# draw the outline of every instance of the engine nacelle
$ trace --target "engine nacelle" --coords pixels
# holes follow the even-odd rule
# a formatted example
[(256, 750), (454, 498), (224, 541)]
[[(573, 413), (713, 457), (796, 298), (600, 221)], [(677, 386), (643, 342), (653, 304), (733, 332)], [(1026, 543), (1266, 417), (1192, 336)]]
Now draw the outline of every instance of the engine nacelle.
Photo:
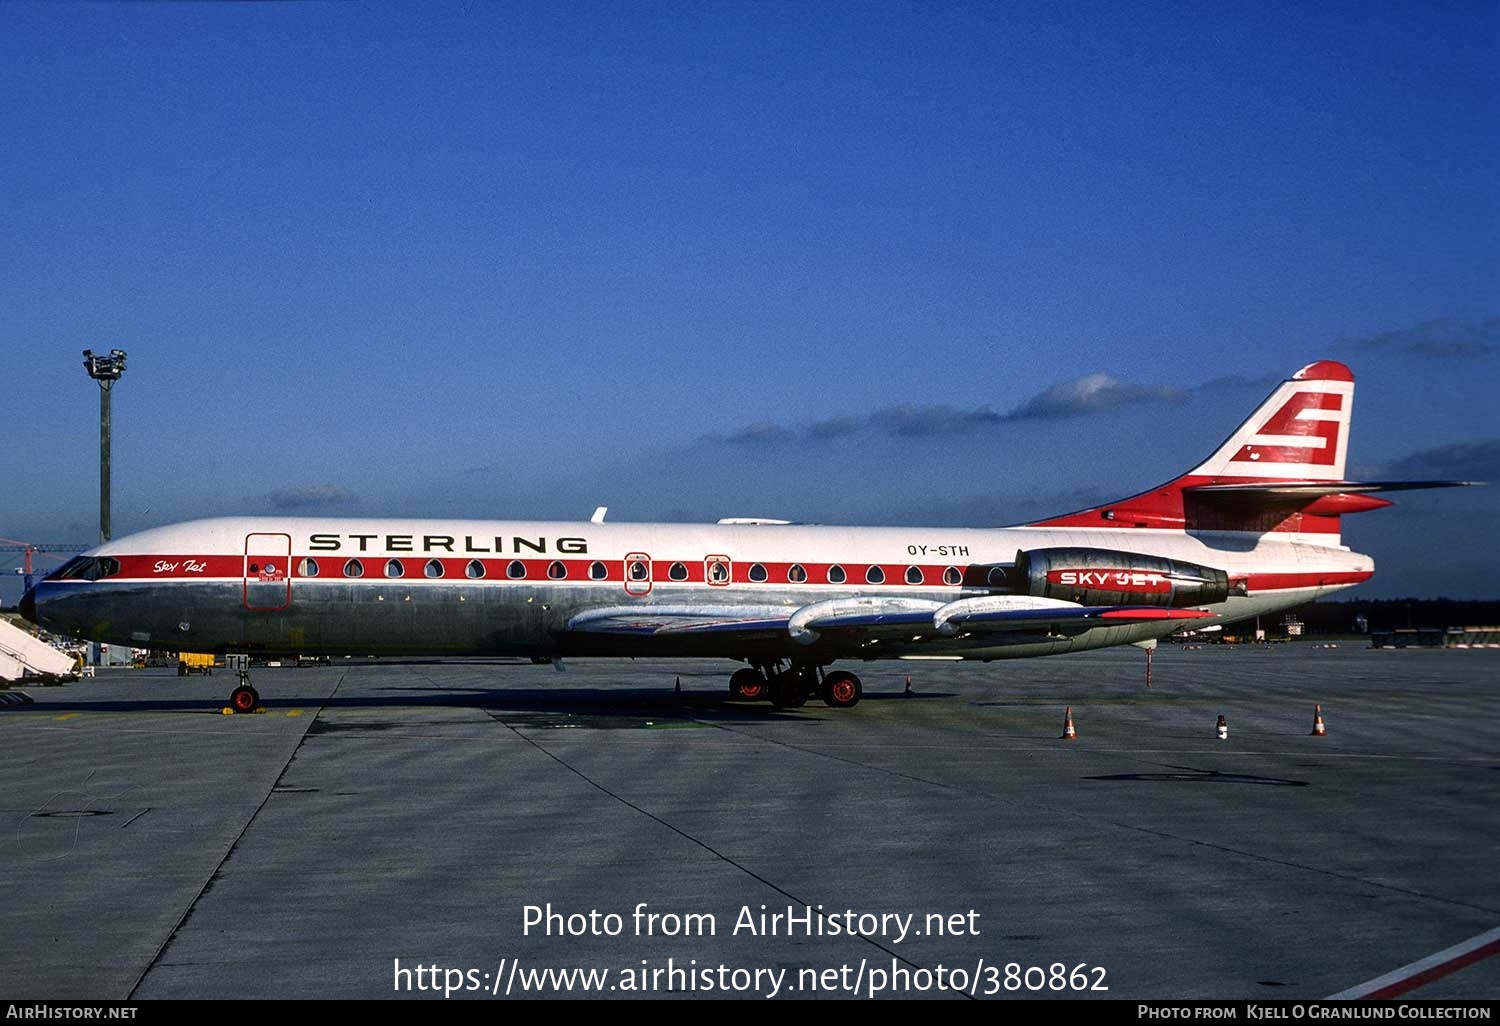
[(1017, 552), (1015, 579), (1019, 590), (1032, 596), (1059, 599), (1087, 605), (1137, 605), (1181, 608), (1224, 602), (1231, 591), (1228, 572), (1171, 559), (1103, 549), (1083, 548), (1049, 548)]

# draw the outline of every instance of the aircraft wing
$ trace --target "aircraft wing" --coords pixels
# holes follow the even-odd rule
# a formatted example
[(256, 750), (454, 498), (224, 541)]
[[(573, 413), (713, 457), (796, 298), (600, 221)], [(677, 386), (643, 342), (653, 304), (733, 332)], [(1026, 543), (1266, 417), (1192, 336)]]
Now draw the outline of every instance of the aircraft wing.
[(567, 628), (570, 632), (590, 634), (634, 635), (665, 635), (687, 633), (732, 633), (759, 634), (784, 632), (795, 606), (728, 606), (724, 607), (683, 605), (679, 606), (646, 606), (601, 608), (578, 614), (568, 621)]
[(1031, 631), (1042, 628), (1055, 629), (1062, 633), (1077, 632), (1097, 627), (1130, 625), (1155, 622), (1182, 621), (1212, 617), (1212, 613), (1196, 609), (1131, 606), (1079, 606), (1072, 609), (1022, 609), (961, 612), (945, 619), (943, 623), (951, 626), (954, 633), (975, 634), (1014, 631)]
[(1097, 627), (1211, 618), (1214, 614), (1197, 609), (1138, 606), (1086, 606), (1061, 600), (1004, 595), (975, 597), (951, 602), (895, 597), (864, 597), (826, 600), (803, 606), (647, 606), (602, 608), (581, 613), (569, 620), (567, 630), (578, 633), (650, 636), (713, 634), (763, 638), (786, 634), (800, 643), (811, 644), (827, 631), (869, 638), (897, 636), (915, 641), (924, 635), (942, 638), (1013, 633), (1077, 633)]

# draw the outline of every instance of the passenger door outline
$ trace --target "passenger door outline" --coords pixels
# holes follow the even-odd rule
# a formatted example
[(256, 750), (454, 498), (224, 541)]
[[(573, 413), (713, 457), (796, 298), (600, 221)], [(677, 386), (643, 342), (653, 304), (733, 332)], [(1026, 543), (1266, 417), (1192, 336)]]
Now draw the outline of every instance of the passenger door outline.
[(652, 589), (652, 566), (651, 557), (644, 553), (628, 553), (623, 562), (623, 580), (626, 593), (635, 596), (643, 596), (649, 594)]
[(704, 568), (705, 580), (710, 586), (721, 587), (727, 586), (732, 582), (733, 576), (732, 559), (726, 555), (707, 555), (704, 561)]
[(257, 532), (246, 534), (242, 567), (242, 604), (247, 611), (268, 612), (284, 610), (290, 606), (291, 575), (291, 537), (287, 533)]

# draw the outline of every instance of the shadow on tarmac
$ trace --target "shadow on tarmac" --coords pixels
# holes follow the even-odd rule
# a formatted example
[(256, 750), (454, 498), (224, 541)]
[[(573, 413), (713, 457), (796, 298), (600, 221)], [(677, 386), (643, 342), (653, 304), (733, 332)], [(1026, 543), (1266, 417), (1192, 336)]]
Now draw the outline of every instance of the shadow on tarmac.
[[(348, 696), (292, 696), (263, 693), (263, 705), (272, 712), (294, 709), (331, 711), (369, 709), (406, 710), (472, 708), (482, 710), (503, 721), (505, 713), (566, 715), (637, 720), (644, 718), (698, 717), (733, 722), (818, 722), (805, 714), (857, 712), (831, 709), (815, 698), (800, 708), (776, 709), (768, 703), (733, 702), (726, 696), (690, 691), (679, 693), (658, 688), (472, 688), (414, 689), (410, 686), (389, 686), (373, 689), (385, 693)], [(52, 715), (93, 712), (132, 713), (195, 713), (218, 716), (227, 699), (227, 693), (168, 699), (158, 698), (57, 701), (15, 707), (14, 715)], [(861, 701), (871, 703), (928, 701), (958, 697), (952, 692), (866, 693)]]

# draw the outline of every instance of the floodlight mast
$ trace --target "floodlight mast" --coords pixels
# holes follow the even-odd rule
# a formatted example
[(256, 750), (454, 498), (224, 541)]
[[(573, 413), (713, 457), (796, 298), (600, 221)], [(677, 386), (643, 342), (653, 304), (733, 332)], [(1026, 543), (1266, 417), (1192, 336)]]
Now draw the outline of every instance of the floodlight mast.
[(110, 398), (112, 386), (123, 374), (126, 364), (126, 351), (113, 348), (108, 356), (96, 355), (86, 348), (83, 352), (85, 366), (90, 377), (97, 381), (100, 387), (100, 529), (101, 543), (109, 541), (111, 536), (110, 514), (111, 418)]

